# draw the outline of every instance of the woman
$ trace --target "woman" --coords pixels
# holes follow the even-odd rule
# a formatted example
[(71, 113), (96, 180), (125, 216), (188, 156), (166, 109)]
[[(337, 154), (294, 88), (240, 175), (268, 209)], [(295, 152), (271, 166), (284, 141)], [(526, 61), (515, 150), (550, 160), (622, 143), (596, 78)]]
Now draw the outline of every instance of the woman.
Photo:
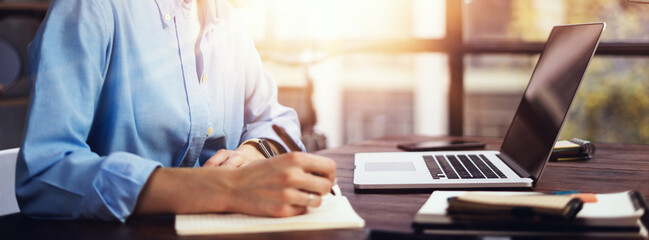
[(290, 216), (303, 213), (307, 206), (317, 207), (321, 202), (320, 195), (327, 193), (333, 184), (335, 165), (331, 159), (303, 153), (284, 154), (265, 160), (252, 139), (267, 139), (277, 148), (282, 148), (281, 141), (270, 127), (274, 124), (283, 126), (294, 140), (300, 138), (296, 112), (277, 103), (277, 86), (263, 67), (252, 40), (244, 30), (242, 21), (227, 2), (216, 0), (54, 0), (34, 40), (29, 47), (32, 90), (27, 128), (16, 169), (16, 194), (22, 213), (30, 217), (68, 219), (79, 218), (116, 219), (123, 221), (134, 213), (171, 213), (234, 212), (270, 216)]

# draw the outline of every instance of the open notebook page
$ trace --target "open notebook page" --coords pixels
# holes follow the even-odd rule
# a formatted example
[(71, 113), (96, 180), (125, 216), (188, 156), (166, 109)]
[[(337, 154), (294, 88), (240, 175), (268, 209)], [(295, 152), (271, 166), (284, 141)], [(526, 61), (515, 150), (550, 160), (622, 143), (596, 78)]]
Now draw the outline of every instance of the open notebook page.
[(291, 217), (281, 218), (262, 217), (239, 214), (195, 214), (177, 215), (175, 225), (176, 230), (179, 235), (204, 234), (221, 234), (244, 233), (274, 232), (281, 231), (315, 230), (345, 228), (362, 228), (364, 225), (364, 221), (353, 209), (347, 198), (343, 196), (334, 196), (328, 195), (323, 197), (323, 201), (321, 206), (317, 208), (309, 208), (306, 214)]

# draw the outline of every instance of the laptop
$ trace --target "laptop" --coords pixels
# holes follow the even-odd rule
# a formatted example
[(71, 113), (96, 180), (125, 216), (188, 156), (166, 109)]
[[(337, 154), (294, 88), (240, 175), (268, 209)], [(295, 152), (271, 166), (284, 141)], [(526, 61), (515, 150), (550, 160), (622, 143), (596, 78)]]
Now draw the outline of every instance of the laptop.
[(355, 189), (415, 189), (428, 188), (437, 189), (454, 188), (534, 188), (547, 162), (564, 120), (586, 69), (599, 43), (600, 36), (605, 27), (605, 23), (593, 23), (555, 26), (551, 32), (525, 91), (499, 151), (456, 151), (355, 153), (354, 185)]

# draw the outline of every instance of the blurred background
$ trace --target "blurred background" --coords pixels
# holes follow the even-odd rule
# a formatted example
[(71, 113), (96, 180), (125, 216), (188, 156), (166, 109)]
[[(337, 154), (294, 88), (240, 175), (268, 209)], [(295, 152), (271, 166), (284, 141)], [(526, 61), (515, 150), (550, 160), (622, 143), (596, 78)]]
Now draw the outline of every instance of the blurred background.
[[(279, 98), (281, 103), (295, 108), (300, 116), (307, 144), (311, 150), (334, 147), (367, 139), (396, 134), (453, 135), (502, 137), (505, 133), (548, 35), (554, 25), (591, 22), (606, 22), (607, 26), (599, 49), (588, 69), (560, 136), (563, 140), (576, 137), (594, 141), (649, 144), (649, 5), (629, 3), (625, 0), (230, 0), (248, 22), (248, 29), (254, 38), (265, 65), (280, 86)], [(26, 64), (25, 48), (33, 36), (49, 1), (0, 0), (0, 40), (14, 47)], [(20, 146), (28, 99), (28, 88), (24, 64), (17, 78), (0, 77), (0, 149)], [(8, 75), (3, 67), (9, 64), (0, 60), (1, 75)]]

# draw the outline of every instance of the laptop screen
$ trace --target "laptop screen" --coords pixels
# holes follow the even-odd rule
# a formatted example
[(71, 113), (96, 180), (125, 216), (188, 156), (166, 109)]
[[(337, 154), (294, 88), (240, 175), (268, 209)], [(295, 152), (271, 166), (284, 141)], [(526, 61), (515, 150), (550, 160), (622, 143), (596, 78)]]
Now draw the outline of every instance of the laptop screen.
[(588, 24), (557, 26), (552, 30), (541, 55), (507, 133), (500, 151), (516, 162), (533, 176), (535, 180), (538, 179), (545, 164), (548, 159), (567, 112), (580, 83), (581, 79), (598, 44), (600, 35), (605, 26), (602, 22), (593, 24)]

